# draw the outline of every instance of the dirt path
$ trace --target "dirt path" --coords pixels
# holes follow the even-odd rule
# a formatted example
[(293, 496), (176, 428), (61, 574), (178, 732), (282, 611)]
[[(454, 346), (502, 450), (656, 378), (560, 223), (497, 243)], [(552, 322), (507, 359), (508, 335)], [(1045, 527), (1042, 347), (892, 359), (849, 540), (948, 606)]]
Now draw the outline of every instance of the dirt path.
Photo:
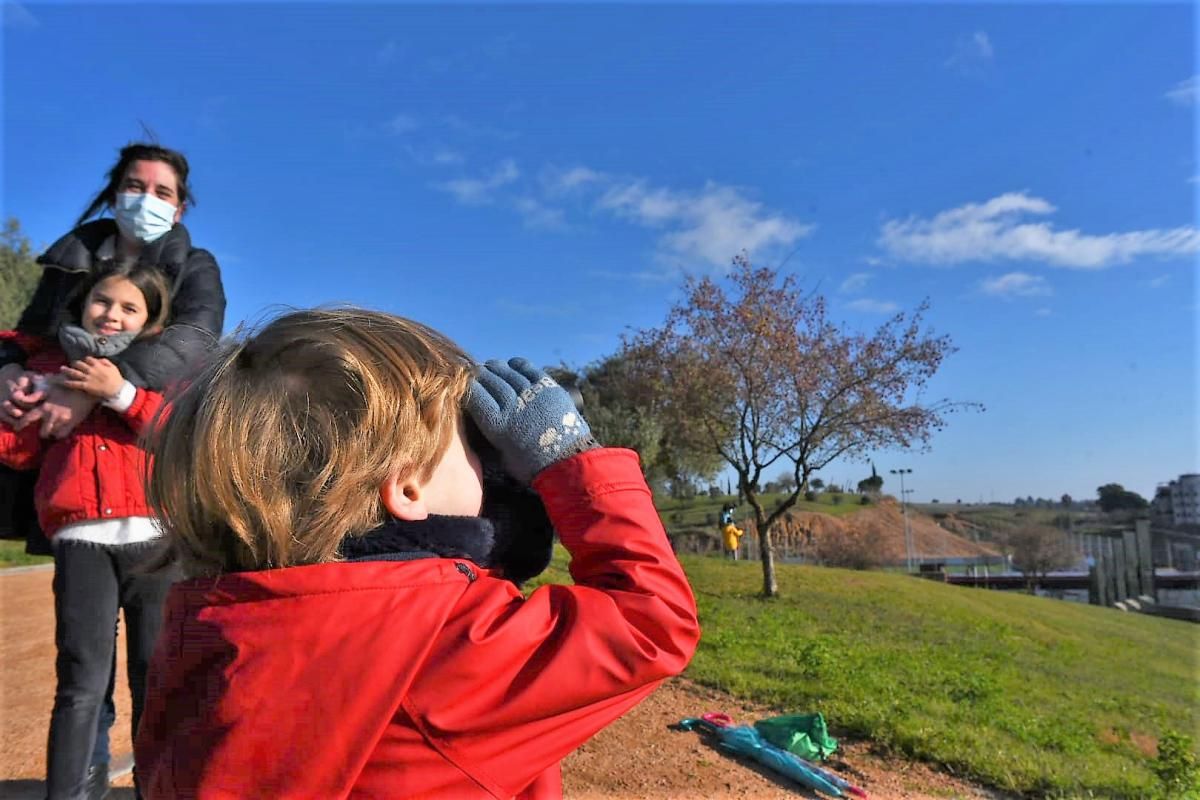
[[(693, 732), (677, 732), (667, 728), (683, 718), (721, 710), (746, 723), (768, 713), (681, 679), (670, 681), (640, 706), (588, 743), (564, 762), (565, 795), (571, 800), (665, 800), (679, 798), (780, 800), (814, 796), (715, 750)], [(0, 726), (0, 798), (40, 798), (43, 792), (44, 748), (54, 683), (53, 610), (50, 569), (0, 573)], [(866, 743), (844, 743), (833, 768), (880, 800), (945, 800), (949, 798), (995, 798), (1000, 797), (922, 765), (873, 755)], [(119, 644), (118, 717), (111, 741), (115, 758), (129, 755), (129, 691), (124, 687), (124, 643)], [(115, 792), (115, 797), (132, 797), (132, 791)], [(128, 775), (116, 784), (129, 785)]]

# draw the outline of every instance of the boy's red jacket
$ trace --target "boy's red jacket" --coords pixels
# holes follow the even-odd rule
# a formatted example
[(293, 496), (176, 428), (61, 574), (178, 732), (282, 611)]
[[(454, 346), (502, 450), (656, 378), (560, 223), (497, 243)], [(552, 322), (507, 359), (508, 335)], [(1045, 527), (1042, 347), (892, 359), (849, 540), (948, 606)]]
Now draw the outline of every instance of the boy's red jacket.
[[(151, 424), (163, 401), (163, 395), (139, 387), (132, 405), (123, 414), (99, 405), (63, 440), (40, 439), (38, 422), (17, 431), (0, 422), (0, 463), (14, 469), (40, 469), (35, 488), (35, 502), (40, 525), (49, 539), (63, 526), (83, 521), (114, 519), (133, 516), (151, 516), (144, 490), (148, 454), (138, 444), (139, 434)], [(55, 344), (33, 347), (37, 337), (24, 337), (33, 353), (25, 366), (30, 371), (54, 375), (65, 362), (62, 351)]]
[(561, 796), (560, 760), (652, 692), (661, 680), (684, 670), (700, 637), (694, 599), (682, 569), (674, 556), (633, 451), (599, 448), (544, 469), (534, 483), (568, 552), (574, 585), (542, 586), (525, 599), (511, 583), (462, 559), (333, 563), (185, 581), (173, 587), (149, 676), (136, 749), (139, 783), (148, 798), (406, 798), (536, 798)]

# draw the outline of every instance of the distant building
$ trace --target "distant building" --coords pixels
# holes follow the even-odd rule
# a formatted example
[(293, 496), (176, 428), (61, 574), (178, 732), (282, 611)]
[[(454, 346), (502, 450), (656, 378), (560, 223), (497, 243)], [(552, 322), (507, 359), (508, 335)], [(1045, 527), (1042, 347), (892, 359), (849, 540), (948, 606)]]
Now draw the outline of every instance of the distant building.
[(1166, 484), (1160, 484), (1151, 505), (1152, 513), (1156, 521), (1168, 522), (1173, 525), (1200, 525), (1200, 474), (1193, 473), (1182, 475)]

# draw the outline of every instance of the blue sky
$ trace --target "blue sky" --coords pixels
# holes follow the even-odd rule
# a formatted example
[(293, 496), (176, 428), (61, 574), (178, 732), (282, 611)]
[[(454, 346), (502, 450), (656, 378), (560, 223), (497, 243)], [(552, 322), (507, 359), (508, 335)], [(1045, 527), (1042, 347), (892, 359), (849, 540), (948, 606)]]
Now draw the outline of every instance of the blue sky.
[[(926, 454), (875, 453), (877, 468), (911, 467), (915, 499), (1010, 500), (1017, 495), (1094, 497), (1096, 486), (1115, 480), (1149, 497), (1158, 482), (1197, 470), (1197, 73), (1192, 6), (610, 5), (537, 7), (266, 4), (139, 6), (6, 4), (3, 31), (3, 214), (16, 216), (39, 246), (68, 230), (123, 143), (141, 137), (141, 122), (190, 157), (198, 203), (185, 219), (195, 241), (220, 259), (229, 298), (228, 329), (273, 307), (352, 301), (420, 319), (444, 330), (480, 358), (523, 354), (540, 363), (586, 363), (615, 351), (624, 329), (660, 324), (685, 272), (720, 275), (739, 248), (763, 264), (779, 264), (828, 296), (835, 317), (865, 330), (929, 297), (929, 323), (960, 347), (935, 379), (931, 394), (986, 404), (983, 414), (956, 416)], [(870, 467), (848, 463), (825, 470), (826, 481), (858, 481)]]

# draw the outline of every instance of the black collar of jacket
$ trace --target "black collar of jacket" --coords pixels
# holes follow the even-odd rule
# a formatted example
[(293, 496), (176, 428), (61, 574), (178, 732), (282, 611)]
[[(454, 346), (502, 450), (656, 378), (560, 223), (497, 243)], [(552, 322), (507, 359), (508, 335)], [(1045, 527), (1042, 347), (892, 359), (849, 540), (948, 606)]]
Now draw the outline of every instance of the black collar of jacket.
[[(95, 259), (95, 254), (108, 238), (119, 233), (114, 219), (103, 218), (82, 224), (62, 237), (36, 260), (40, 264), (72, 272), (91, 272)], [(184, 265), (192, 248), (189, 233), (183, 223), (176, 223), (169, 232), (154, 242), (145, 245), (139, 258), (141, 262), (167, 268), (174, 273)]]
[(489, 568), (494, 566), (495, 541), (492, 522), (486, 518), (437, 515), (431, 515), (424, 520), (412, 521), (393, 519), (361, 536), (344, 538), (339, 548), (339, 554), (347, 561), (411, 560), (425, 558), (460, 558), (469, 560), (482, 567)]

